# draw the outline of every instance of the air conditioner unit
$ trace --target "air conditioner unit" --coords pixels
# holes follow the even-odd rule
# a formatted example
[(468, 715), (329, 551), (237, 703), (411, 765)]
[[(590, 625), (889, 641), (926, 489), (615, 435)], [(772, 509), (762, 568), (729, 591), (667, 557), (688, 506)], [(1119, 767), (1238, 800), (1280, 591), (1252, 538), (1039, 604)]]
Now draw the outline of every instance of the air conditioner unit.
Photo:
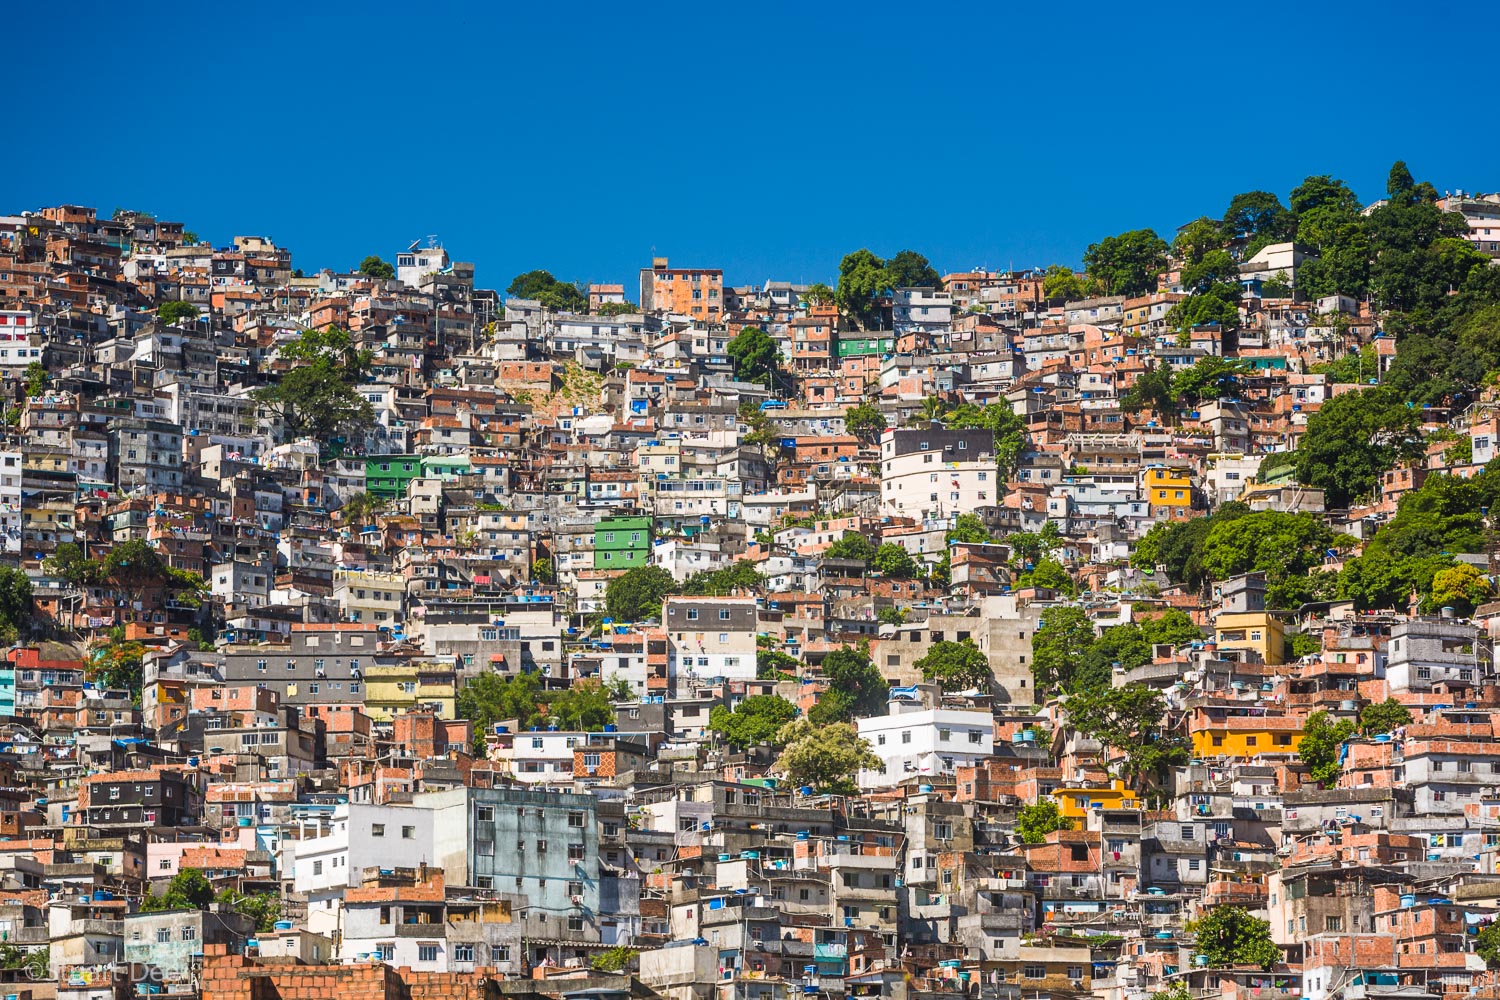
[(582, 905), (584, 901), (584, 897), (581, 895), (570, 895), (570, 902), (574, 905)]

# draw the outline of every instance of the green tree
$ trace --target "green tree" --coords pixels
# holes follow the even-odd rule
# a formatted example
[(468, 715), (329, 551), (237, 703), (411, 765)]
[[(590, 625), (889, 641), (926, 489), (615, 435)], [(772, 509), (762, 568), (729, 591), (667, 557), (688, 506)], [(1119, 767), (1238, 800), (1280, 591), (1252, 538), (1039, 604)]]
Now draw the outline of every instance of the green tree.
[(1500, 964), (1500, 923), (1491, 923), (1481, 929), (1476, 937), (1475, 946), (1475, 951), (1486, 963), (1492, 966)]
[(1341, 180), (1335, 179), (1326, 174), (1306, 177), (1303, 182), (1291, 191), (1289, 198), (1290, 209), (1300, 219), (1312, 210), (1329, 207), (1356, 214), (1361, 206), (1354, 192)]
[(393, 279), (397, 275), (394, 266), (388, 262), (383, 260), (377, 255), (367, 255), (361, 262), (358, 269), (359, 274), (381, 280)]
[(1206, 217), (1200, 217), (1182, 228), (1172, 243), (1172, 254), (1185, 268), (1199, 265), (1209, 253), (1225, 251), (1227, 242), (1220, 224)]
[(1037, 844), (1044, 843), (1048, 834), (1060, 830), (1072, 829), (1072, 820), (1062, 815), (1056, 803), (1048, 798), (1026, 806), (1020, 809), (1017, 816), (1016, 831), (1023, 844)]
[(1137, 296), (1156, 289), (1158, 277), (1166, 270), (1168, 245), (1151, 229), (1141, 229), (1106, 238), (1088, 247), (1083, 258), (1087, 273), (1101, 284), (1106, 294), (1114, 295)]
[(143, 685), (143, 662), (145, 647), (139, 641), (112, 640), (94, 650), (87, 674), (94, 683), (106, 689), (126, 690), (137, 696)]
[(890, 289), (901, 288), (926, 287), (937, 289), (942, 288), (942, 278), (924, 255), (912, 250), (902, 250), (885, 262), (885, 286)]
[(507, 288), (507, 294), (519, 298), (536, 300), (545, 308), (553, 312), (580, 313), (586, 312), (588, 303), (586, 294), (578, 285), (557, 280), (549, 271), (538, 269), (518, 275)]
[(857, 532), (849, 531), (831, 544), (825, 552), (825, 558), (856, 560), (868, 564), (874, 560), (878, 550), (874, 544), (865, 536)]
[(867, 643), (860, 646), (844, 646), (827, 654), (820, 665), (820, 671), (830, 687), (807, 714), (811, 722), (819, 725), (835, 722), (847, 722), (856, 717), (869, 717), (884, 714), (887, 706), (889, 684), (869, 656)]
[(682, 593), (691, 596), (727, 596), (737, 591), (752, 592), (765, 586), (766, 578), (756, 570), (752, 562), (742, 559), (723, 569), (712, 571), (702, 571), (689, 576), (682, 586)]
[(798, 710), (792, 703), (777, 695), (752, 695), (742, 701), (731, 710), (723, 705), (716, 705), (711, 712), (708, 728), (730, 745), (742, 749), (761, 744), (773, 742), (786, 725), (798, 717)]
[(595, 954), (590, 961), (590, 968), (596, 971), (611, 973), (620, 973), (624, 972), (636, 963), (640, 953), (637, 949), (622, 945), (616, 945)]
[(1290, 277), (1285, 270), (1279, 270), (1272, 278), (1262, 282), (1260, 293), (1263, 299), (1279, 299), (1290, 298), (1294, 295)]
[(1333, 720), (1326, 711), (1319, 711), (1309, 716), (1303, 728), (1303, 735), (1297, 745), (1299, 761), (1308, 767), (1310, 778), (1328, 788), (1335, 786), (1341, 773), (1339, 756), (1340, 746), (1355, 733), (1355, 724), (1347, 719)]
[(1073, 690), (1075, 677), (1083, 666), (1084, 657), (1096, 639), (1093, 623), (1082, 609), (1070, 606), (1054, 606), (1043, 610), (1040, 626), (1033, 635), (1032, 650), (1032, 671), (1039, 700), (1045, 694), (1060, 690)]
[(781, 679), (793, 677), (799, 672), (803, 665), (802, 661), (781, 651), (763, 648), (757, 651), (757, 679)]
[(1487, 602), (1492, 595), (1492, 588), (1488, 579), (1474, 566), (1468, 563), (1459, 563), (1434, 573), (1430, 595), (1425, 604), (1425, 609), (1430, 613), (1452, 606), (1459, 615), (1468, 616), (1481, 604)]
[(810, 307), (820, 307), (835, 304), (835, 294), (833, 289), (825, 283), (815, 282), (808, 286), (802, 297), (803, 301)]
[(1391, 696), (1381, 702), (1372, 702), (1364, 706), (1360, 714), (1360, 728), (1364, 735), (1369, 736), (1388, 733), (1400, 726), (1404, 726), (1412, 723), (1412, 715), (1406, 706)]
[(902, 545), (895, 543), (884, 543), (876, 551), (873, 561), (873, 567), (886, 577), (896, 579), (910, 579), (916, 577), (919, 572), (918, 564)]
[(1248, 373), (1244, 364), (1238, 360), (1209, 355), (1200, 359), (1191, 367), (1175, 373), (1172, 383), (1174, 398), (1180, 404), (1195, 408), (1201, 401), (1238, 396), (1241, 390), (1242, 380)]
[(344, 503), (341, 510), (346, 523), (362, 527), (373, 523), (376, 513), (385, 506), (386, 501), (367, 492), (352, 494)]
[(1212, 908), (1188, 927), (1195, 940), (1195, 955), (1205, 957), (1210, 968), (1222, 968), (1241, 965), (1253, 965), (1269, 972), (1284, 960), (1280, 949), (1272, 940), (1268, 922), (1253, 916), (1241, 907), (1220, 905)]
[[(630, 302), (615, 302), (609, 301), (601, 303), (595, 312), (600, 317), (608, 318), (623, 315), (632, 315), (642, 312), (637, 304)], [(630, 364), (627, 362), (621, 362), (620, 365)]]
[(23, 629), (29, 627), (33, 614), (33, 587), (29, 577), (21, 570), (10, 567), (0, 566), (0, 632), (13, 642)]
[(970, 403), (962, 403), (945, 413), (942, 420), (950, 429), (987, 429), (993, 435), (997, 467), (1002, 475), (1007, 474), (1014, 468), (1019, 457), (1026, 447), (1025, 421), (1007, 404), (989, 404), (981, 406)]
[(885, 290), (888, 278), (884, 261), (867, 249), (860, 249), (844, 256), (840, 263), (835, 300), (842, 313), (862, 326), (868, 326), (874, 316), (875, 300)]
[(198, 307), (191, 303), (184, 301), (169, 301), (160, 305), (157, 310), (157, 319), (160, 324), (166, 326), (178, 326), (185, 320), (191, 320), (195, 321), (201, 316)]
[(1295, 471), (1300, 484), (1323, 489), (1329, 508), (1346, 508), (1352, 500), (1373, 494), (1382, 474), (1402, 458), (1415, 458), (1420, 450), (1420, 413), (1403, 403), (1391, 390), (1383, 386), (1338, 395), (1324, 403), (1310, 418), (1296, 454)]
[(1326, 551), (1337, 546), (1335, 536), (1321, 517), (1310, 513), (1293, 514), (1267, 510), (1213, 524), (1203, 542), (1200, 559), (1204, 575), (1211, 580), (1222, 581), (1247, 572), (1265, 573), (1268, 587), (1267, 602), (1273, 608), (1293, 608), (1314, 597), (1313, 585), (1325, 586), (1324, 577), (1313, 577), (1313, 571), (1323, 563)]
[(545, 699), (545, 709), (537, 708), (542, 720), (563, 730), (597, 732), (615, 721), (611, 693), (597, 677), (576, 681), (571, 687), (558, 691), (549, 691), (540, 696)]
[(1094, 279), (1086, 275), (1080, 275), (1064, 265), (1057, 264), (1047, 267), (1043, 277), (1043, 294), (1050, 301), (1078, 301), (1089, 298), (1098, 290)]
[(858, 438), (863, 442), (870, 443), (877, 441), (887, 425), (885, 418), (878, 408), (868, 402), (862, 402), (845, 412), (845, 427), (848, 433)]
[(981, 518), (976, 513), (968, 512), (960, 514), (955, 518), (953, 526), (945, 533), (945, 545), (951, 545), (957, 542), (972, 544), (980, 544), (993, 543), (995, 540)]
[(33, 361), (28, 364), (24, 374), (26, 385), (26, 393), (29, 398), (35, 398), (40, 396), (45, 392), (49, 376), (47, 368), (39, 361)]
[(1065, 704), (1069, 724), (1079, 733), (1124, 753), (1127, 757), (1121, 770), (1125, 774), (1137, 778), (1161, 774), (1169, 767), (1187, 763), (1190, 753), (1186, 740), (1167, 729), (1167, 706), (1162, 692), (1133, 682), (1118, 688), (1105, 686), (1072, 694)]
[(1066, 569), (1058, 560), (1048, 557), (1042, 557), (1032, 569), (1022, 575), (1019, 581), (1021, 585), (1051, 589), (1068, 596), (1075, 596), (1077, 589), (1076, 583)]
[(274, 892), (268, 891), (259, 893), (241, 894), (231, 889), (225, 889), (216, 896), (216, 901), (228, 905), (236, 912), (253, 920), (256, 932), (269, 932), (273, 930), (276, 922), (282, 918), (283, 912), (282, 899)]
[(151, 912), (181, 909), (192, 909), (203, 910), (214, 901), (215, 893), (212, 884), (199, 869), (183, 868), (171, 878), (161, 896), (148, 894), (143, 898), (140, 908), (142, 912)]
[(785, 777), (793, 787), (808, 787), (840, 794), (851, 794), (858, 790), (854, 780), (859, 770), (877, 768), (881, 762), (852, 724), (840, 723), (817, 726), (804, 717), (789, 723), (776, 737), (783, 747), (774, 769)]
[(374, 410), (366, 398), (355, 388), (371, 360), (369, 352), (357, 348), (349, 334), (341, 330), (305, 330), (297, 340), (278, 349), (278, 357), (295, 365), (281, 374), (274, 383), (254, 390), (254, 398), (277, 408), (291, 437), (310, 437), (326, 444), (342, 446), (345, 435), (357, 433), (374, 420)]
[(1228, 238), (1246, 240), (1240, 255), (1246, 259), (1252, 257), (1266, 245), (1289, 240), (1295, 231), (1296, 217), (1286, 209), (1274, 193), (1263, 191), (1253, 191), (1235, 195), (1224, 215), (1222, 227)]
[(605, 598), (607, 614), (617, 622), (634, 622), (661, 617), (663, 598), (680, 590), (677, 583), (669, 571), (653, 565), (634, 568), (610, 581), (606, 588)]
[(1121, 408), (1130, 413), (1137, 413), (1146, 408), (1166, 418), (1169, 424), (1176, 425), (1177, 413), (1174, 403), (1173, 376), (1170, 370), (1162, 366), (1152, 366), (1137, 375), (1120, 401)]
[(987, 657), (968, 638), (960, 641), (942, 640), (933, 643), (926, 654), (913, 665), (922, 672), (924, 680), (937, 682), (944, 691), (963, 691), (975, 689), (986, 693), (993, 682), (993, 676)]
[(779, 349), (775, 341), (759, 327), (747, 326), (727, 344), (726, 352), (733, 363), (735, 377), (740, 380), (760, 384), (773, 391), (782, 379), (779, 364)]
[(552, 585), (556, 583), (556, 578), (554, 564), (550, 558), (540, 557), (533, 561), (531, 569), (531, 580), (547, 585)]
[(486, 672), (468, 679), (458, 691), (456, 699), (456, 713), (459, 718), (471, 720), (474, 731), (474, 752), (476, 756), (484, 757), (487, 735), (497, 723), (514, 720), (519, 727), (527, 727), (538, 715), (538, 699), (541, 689), (540, 680), (534, 672), (523, 672), (508, 678), (498, 674)]

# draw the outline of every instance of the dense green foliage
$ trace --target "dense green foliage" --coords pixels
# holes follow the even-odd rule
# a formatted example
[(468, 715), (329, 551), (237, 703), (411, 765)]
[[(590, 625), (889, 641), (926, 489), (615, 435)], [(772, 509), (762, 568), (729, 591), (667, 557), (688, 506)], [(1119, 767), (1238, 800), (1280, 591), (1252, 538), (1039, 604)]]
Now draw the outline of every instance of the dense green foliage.
[(776, 769), (794, 787), (811, 787), (820, 791), (852, 795), (857, 789), (854, 779), (859, 770), (878, 767), (880, 763), (866, 740), (859, 736), (854, 726), (846, 723), (837, 723), (818, 726), (804, 717), (790, 723), (775, 737), (784, 748), (777, 760)]
[(354, 434), (374, 419), (374, 408), (357, 389), (371, 363), (371, 352), (358, 347), (349, 332), (336, 328), (303, 331), (298, 339), (278, 348), (278, 358), (295, 366), (281, 373), (274, 383), (254, 390), (256, 398), (273, 406), (280, 412), (290, 438), (310, 437), (328, 446), (344, 444), (344, 436)]
[(868, 717), (885, 714), (889, 688), (888, 683), (869, 657), (867, 644), (856, 647), (846, 646), (829, 653), (819, 666), (829, 686), (808, 713), (809, 720), (818, 725), (834, 722), (847, 722), (858, 717)]
[(569, 731), (598, 731), (615, 721), (609, 690), (597, 679), (582, 680), (567, 689), (548, 691), (543, 689), (541, 678), (534, 672), (524, 671), (508, 677), (492, 673), (482, 673), (468, 680), (457, 694), (456, 707), (458, 716), (473, 722), (475, 753), (482, 756), (486, 735), (495, 724), (512, 720), (521, 728), (542, 725), (554, 725)]
[(987, 658), (968, 638), (961, 641), (942, 640), (933, 643), (926, 654), (913, 665), (922, 672), (925, 681), (935, 681), (945, 691), (962, 691), (977, 689), (982, 693), (988, 691), (993, 677)]
[(1063, 816), (1055, 802), (1049, 799), (1044, 799), (1036, 803), (1025, 806), (1018, 813), (1016, 831), (1022, 843), (1029, 844), (1045, 843), (1047, 834), (1055, 831), (1071, 829), (1072, 821)]
[(699, 572), (689, 576), (682, 586), (681, 593), (691, 596), (727, 596), (736, 591), (750, 591), (766, 582), (764, 577), (754, 568), (754, 564), (747, 560), (739, 560), (730, 566), (719, 570)]
[(941, 288), (941, 277), (925, 256), (913, 250), (902, 250), (888, 260), (883, 260), (868, 249), (860, 249), (844, 256), (840, 263), (838, 284), (833, 298), (845, 316), (863, 326), (870, 326), (875, 318), (877, 299), (895, 289), (915, 287)]
[(507, 288), (507, 294), (516, 298), (536, 300), (545, 308), (557, 312), (580, 313), (586, 311), (588, 300), (585, 291), (577, 285), (556, 279), (550, 272), (538, 269), (518, 275)]
[(878, 408), (869, 403), (860, 403), (845, 412), (845, 428), (848, 433), (867, 443), (876, 442), (887, 425), (885, 418)]
[(1303, 734), (1297, 745), (1298, 760), (1308, 767), (1310, 778), (1328, 788), (1335, 787), (1341, 771), (1339, 756), (1340, 745), (1355, 733), (1355, 724), (1347, 719), (1334, 720), (1326, 711), (1319, 711), (1309, 716), (1303, 727)]
[(761, 328), (754, 326), (746, 326), (727, 344), (726, 351), (733, 365), (735, 377), (742, 381), (763, 385), (768, 389), (774, 390), (781, 384), (780, 357), (779, 348), (774, 339)]
[(1324, 489), (1328, 507), (1346, 508), (1353, 500), (1373, 496), (1382, 473), (1393, 466), (1398, 458), (1415, 458), (1420, 450), (1420, 414), (1403, 402), (1395, 392), (1382, 386), (1341, 394), (1323, 404), (1308, 420), (1307, 429), (1296, 452), (1295, 471), (1300, 484)]
[(715, 705), (711, 712), (708, 728), (732, 746), (743, 749), (763, 743), (772, 742), (780, 731), (799, 714), (795, 705), (778, 695), (751, 695), (731, 709), (723, 705)]
[(1100, 283), (1105, 294), (1112, 295), (1137, 296), (1155, 290), (1158, 278), (1167, 268), (1168, 244), (1150, 229), (1140, 229), (1105, 238), (1087, 248), (1083, 258), (1087, 274)]
[(361, 262), (358, 269), (360, 274), (382, 280), (391, 279), (397, 275), (394, 266), (376, 255), (367, 255)]
[(1360, 728), (1363, 734), (1368, 736), (1391, 732), (1399, 726), (1408, 725), (1412, 720), (1412, 715), (1407, 707), (1392, 697), (1388, 697), (1384, 702), (1372, 702), (1364, 706), (1360, 714)]
[(1119, 687), (1103, 686), (1071, 695), (1066, 702), (1068, 724), (1079, 733), (1125, 753), (1126, 757), (1119, 773), (1133, 778), (1160, 775), (1169, 767), (1186, 763), (1191, 755), (1186, 738), (1166, 730), (1167, 704), (1161, 692), (1138, 683)]
[(1272, 940), (1268, 921), (1253, 916), (1241, 907), (1221, 905), (1212, 908), (1188, 927), (1195, 937), (1195, 955), (1204, 955), (1210, 968), (1251, 965), (1270, 970), (1282, 962), (1283, 957), (1279, 948)]
[(161, 304), (157, 310), (157, 319), (160, 324), (166, 326), (178, 326), (185, 320), (197, 320), (200, 315), (198, 307), (191, 303), (183, 301), (169, 301)]
[(833, 542), (824, 553), (826, 558), (855, 560), (868, 564), (874, 560), (878, 549), (866, 536), (857, 532), (848, 532), (839, 539)]
[(658, 566), (651, 565), (634, 568), (610, 581), (605, 590), (606, 609), (609, 616), (617, 622), (634, 622), (661, 617), (663, 598), (680, 590), (677, 582), (668, 571)]

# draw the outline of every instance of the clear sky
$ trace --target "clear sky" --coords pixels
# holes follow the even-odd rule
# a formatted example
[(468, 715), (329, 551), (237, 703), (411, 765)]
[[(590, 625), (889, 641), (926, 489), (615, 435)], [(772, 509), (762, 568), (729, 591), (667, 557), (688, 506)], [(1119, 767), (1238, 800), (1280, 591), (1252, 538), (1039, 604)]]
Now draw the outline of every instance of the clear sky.
[(1500, 131), (1491, 120), (1494, 64), (1469, 33), (1492, 25), (1494, 7), (1478, 3), (997, 3), (955, 4), (485, 3), (71, 3), (17, 0), (4, 13), (11, 96), (0, 168), (0, 213), (66, 202), (147, 210), (223, 245), (236, 233), (266, 235), (291, 249), (298, 267), (351, 267), (369, 252), (389, 259), (412, 240), (436, 233), (456, 259), (476, 262), (480, 285), (503, 287), (517, 271), (541, 267), (569, 280), (626, 282), (657, 253), (682, 266), (721, 266), (732, 284), (833, 279), (841, 254), (864, 245), (885, 256), (908, 246), (926, 253), (940, 270), (1076, 262), (1092, 240), (1145, 225), (1164, 233), (1200, 214), (1218, 215), (1234, 193), (1263, 187), (1283, 195), (1307, 173), (1335, 173), (1371, 201), (1397, 157), (1440, 189), (1500, 189)]

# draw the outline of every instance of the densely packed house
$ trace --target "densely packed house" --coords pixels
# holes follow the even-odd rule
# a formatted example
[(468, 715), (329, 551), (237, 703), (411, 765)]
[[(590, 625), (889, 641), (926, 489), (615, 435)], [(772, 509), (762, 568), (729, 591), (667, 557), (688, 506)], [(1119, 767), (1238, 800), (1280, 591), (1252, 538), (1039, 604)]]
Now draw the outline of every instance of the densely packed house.
[[(0, 365), (6, 391), (0, 459), (0, 942), (0, 993), (15, 1000), (529, 997), (784, 1000), (795, 997), (1165, 1000), (1444, 1000), (1499, 993), (1500, 765), (1494, 656), (1496, 395), (1493, 196), (1430, 197), (1417, 184), (1363, 210), (1311, 177), (1286, 208), (1189, 223), (1173, 243), (1132, 233), (1091, 246), (1086, 268), (937, 274), (919, 254), (850, 254), (838, 285), (730, 284), (722, 270), (657, 259), (616, 283), (577, 287), (533, 271), (499, 292), (432, 239), (351, 272), (294, 268), (292, 252), (263, 236), (212, 247), (177, 223), (68, 205), (0, 218)], [(1376, 235), (1429, 208), (1439, 231), (1403, 252), (1468, 263), (1432, 305), (1453, 336), (1408, 321), (1424, 303), (1397, 300), (1378, 247), (1360, 283), (1327, 219)]]

